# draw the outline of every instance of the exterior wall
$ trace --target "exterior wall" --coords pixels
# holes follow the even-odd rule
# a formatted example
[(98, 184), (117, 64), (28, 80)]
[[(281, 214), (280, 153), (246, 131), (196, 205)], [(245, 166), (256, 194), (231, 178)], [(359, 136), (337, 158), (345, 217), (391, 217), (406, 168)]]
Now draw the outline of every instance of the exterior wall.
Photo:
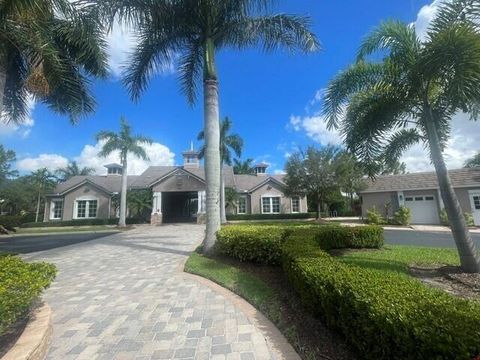
[(361, 194), (362, 198), (362, 216), (365, 217), (367, 216), (367, 211), (374, 207), (385, 217), (385, 204), (389, 203), (391, 204), (389, 214), (390, 217), (398, 208), (397, 192), (383, 192), (381, 193), (365, 193)]
[(470, 188), (459, 188), (455, 189), (455, 192), (457, 196), (460, 203), (462, 209), (464, 213), (472, 213), (471, 201), (470, 198), (469, 194), (469, 190), (480, 190), (480, 187), (472, 187)]
[(173, 192), (196, 191), (202, 191), (206, 189), (205, 185), (204, 183), (189, 175), (173, 175), (156, 184), (152, 188), (153, 192)]
[[(268, 196), (268, 195), (280, 197), (280, 213), (287, 214), (292, 212), (291, 199), (290, 197), (285, 196), (282, 187), (272, 182), (269, 182), (251, 193), (249, 197), (247, 197), (247, 213), (249, 209), (251, 214), (262, 214), (262, 207), (261, 202), (262, 196)], [(308, 206), (306, 197), (302, 197), (300, 200), (300, 212), (307, 212), (307, 208)]]
[(98, 199), (97, 210), (97, 218), (108, 218), (109, 214), (110, 196), (104, 192), (88, 184), (86, 184), (71, 192), (66, 194), (64, 198), (63, 216), (63, 220), (72, 220), (73, 218), (74, 204), (76, 199), (85, 196), (86, 196)]
[(44, 222), (49, 222), (50, 220), (50, 213), (51, 199), (47, 197), (45, 200), (44, 216), (43, 221)]

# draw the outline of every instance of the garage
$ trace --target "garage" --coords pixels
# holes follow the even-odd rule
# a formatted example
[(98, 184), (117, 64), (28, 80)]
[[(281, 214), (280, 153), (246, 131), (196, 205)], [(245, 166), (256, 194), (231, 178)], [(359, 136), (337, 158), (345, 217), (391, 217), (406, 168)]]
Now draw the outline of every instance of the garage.
[(405, 196), (405, 206), (410, 209), (412, 217), (412, 224), (440, 224), (437, 202), (433, 195), (416, 195), (414, 196)]

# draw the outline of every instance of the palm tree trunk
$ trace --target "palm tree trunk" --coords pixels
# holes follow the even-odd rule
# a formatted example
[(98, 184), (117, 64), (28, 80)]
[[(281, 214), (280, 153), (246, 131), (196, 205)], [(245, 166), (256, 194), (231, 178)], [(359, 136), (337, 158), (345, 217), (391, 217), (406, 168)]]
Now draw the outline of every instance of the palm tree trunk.
[(461, 266), (464, 272), (475, 273), (480, 272), (480, 259), (477, 252), (468, 229), (461, 207), (452, 185), (444, 160), (437, 130), (435, 125), (434, 118), (431, 108), (427, 106), (427, 110), (426, 128), (431, 156), (436, 172), (440, 190), (443, 202), (450, 222), (452, 234), (455, 241), (460, 258)]
[(226, 216), (225, 201), (225, 184), (223, 175), (223, 164), (221, 164), (220, 169), (220, 181), (221, 185), (220, 192), (220, 209), (221, 223), (224, 224), (227, 222)]
[(204, 129), (205, 137), (205, 165), (206, 187), (206, 212), (207, 216), (206, 229), (206, 235), (204, 245), (205, 252), (210, 252), (212, 250), (216, 240), (216, 232), (219, 230), (221, 222), (220, 213), (220, 155), (219, 145), (220, 141), (219, 116), (218, 91), (218, 82), (213, 79), (206, 79), (204, 82), (204, 111), (205, 125)]
[(121, 191), (120, 208), (120, 216), (118, 225), (121, 227), (125, 227), (126, 225), (126, 209), (127, 205), (126, 201), (127, 195), (127, 162), (126, 155), (123, 160), (122, 167)]
[(38, 222), (40, 206), (41, 196), (41, 192), (39, 189), (37, 200), (36, 215), (35, 219), (35, 223), (37, 223)]
[(6, 68), (4, 60), (0, 57), (0, 114), (2, 114), (3, 110), (6, 81), (7, 74), (6, 73)]
[(320, 220), (321, 218), (321, 209), (322, 211), (321, 201), (320, 197), (318, 197), (317, 204), (317, 220)]

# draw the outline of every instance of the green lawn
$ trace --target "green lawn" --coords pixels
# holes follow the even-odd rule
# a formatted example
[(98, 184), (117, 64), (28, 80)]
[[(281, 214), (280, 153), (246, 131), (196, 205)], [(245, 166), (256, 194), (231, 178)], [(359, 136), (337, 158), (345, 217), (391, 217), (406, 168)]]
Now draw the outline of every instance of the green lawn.
[(391, 245), (387, 245), (379, 250), (349, 250), (342, 252), (338, 259), (346, 263), (353, 264), (362, 267), (375, 269), (385, 271), (393, 271), (408, 274), (408, 266), (412, 264), (423, 265), (459, 265), (459, 258), (456, 249), (419, 247), (411, 246)]
[(17, 235), (28, 234), (58, 233), (83, 232), (111, 231), (120, 231), (118, 228), (110, 226), (102, 225), (97, 225), (93, 226), (88, 226), (66, 227), (54, 227), (46, 228), (42, 227), (34, 228), (18, 228), (16, 233)]

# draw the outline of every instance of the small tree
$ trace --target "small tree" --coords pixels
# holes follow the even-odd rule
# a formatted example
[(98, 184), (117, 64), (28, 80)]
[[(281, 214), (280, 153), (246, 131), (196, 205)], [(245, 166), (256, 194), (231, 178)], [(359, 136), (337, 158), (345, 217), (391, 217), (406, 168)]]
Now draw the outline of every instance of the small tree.
[(16, 155), (14, 151), (12, 150), (6, 150), (0, 143), (0, 183), (9, 178), (14, 177), (18, 175), (17, 171), (11, 169), (12, 163), (16, 161)]
[(86, 167), (80, 168), (75, 160), (74, 162), (69, 163), (66, 167), (57, 169), (56, 174), (61, 182), (64, 182), (71, 178), (75, 176), (84, 176), (91, 175), (95, 173), (95, 169), (90, 167)]
[(41, 203), (42, 196), (49, 191), (55, 186), (57, 178), (46, 168), (42, 168), (37, 170), (28, 176), (27, 181), (30, 182), (35, 189), (37, 194), (37, 202), (36, 209), (35, 222), (38, 222)]
[(308, 194), (311, 199), (313, 198), (317, 207), (317, 218), (321, 219), (322, 204), (334, 193), (339, 191), (340, 187), (338, 172), (338, 160), (342, 153), (339, 148), (332, 146), (328, 146), (321, 149), (317, 149), (313, 147), (308, 147), (306, 152), (299, 151), (291, 156), (288, 160), (285, 167), (286, 173), (284, 180), (286, 187), (286, 193), (290, 196), (304, 196)]
[(122, 172), (120, 208), (120, 217), (118, 226), (126, 226), (127, 189), (127, 173), (128, 169), (127, 162), (128, 153), (147, 161), (148, 157), (142, 145), (147, 144), (151, 144), (152, 140), (144, 136), (132, 134), (132, 131), (125, 118), (122, 117), (120, 121), (120, 131), (117, 133), (110, 131), (102, 131), (97, 134), (96, 139), (98, 141), (105, 141), (99, 154), (100, 156), (105, 157), (114, 152), (120, 152), (120, 161), (122, 165)]
[(350, 206), (352, 213), (354, 210), (354, 195), (360, 191), (366, 189), (366, 184), (364, 178), (364, 170), (361, 165), (353, 155), (347, 152), (343, 152), (338, 158), (338, 164), (337, 170), (340, 183), (341, 190), (348, 195), (350, 202)]

